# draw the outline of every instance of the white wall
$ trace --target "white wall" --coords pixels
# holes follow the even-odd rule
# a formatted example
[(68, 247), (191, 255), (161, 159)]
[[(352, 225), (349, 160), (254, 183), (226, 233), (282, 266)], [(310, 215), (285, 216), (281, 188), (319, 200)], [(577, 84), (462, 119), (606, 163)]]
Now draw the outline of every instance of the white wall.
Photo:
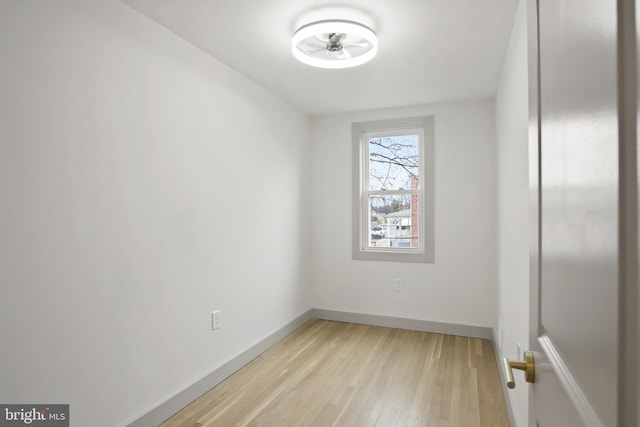
[[(529, 340), (529, 204), (528, 159), (528, 75), (527, 52), (526, 3), (520, 0), (508, 49), (506, 53), (496, 98), (497, 165), (498, 209), (498, 318), (503, 327), (501, 356), (516, 359), (517, 343), (521, 344), (522, 351), (528, 350)], [(509, 391), (510, 401), (517, 426), (525, 426), (528, 422), (528, 387), (519, 377), (516, 389)]]
[[(100, 427), (125, 424), (188, 386), (310, 308), (308, 289), (308, 195), (309, 121), (305, 115), (118, 1), (56, 0), (4, 0), (0, 17), (0, 176), (0, 403), (71, 403), (71, 425)], [(210, 311), (222, 308), (222, 329), (210, 332)]]
[[(495, 321), (495, 272), (496, 258), (495, 227), (495, 119), (493, 101), (475, 101), (362, 112), (312, 118), (312, 272), (313, 306), (319, 308), (481, 326), (492, 326)], [(435, 115), (435, 263), (431, 264), (361, 261), (353, 261), (351, 253), (352, 220), (351, 213), (352, 187), (351, 122), (416, 116)], [(393, 278), (403, 278), (403, 292), (393, 291)]]

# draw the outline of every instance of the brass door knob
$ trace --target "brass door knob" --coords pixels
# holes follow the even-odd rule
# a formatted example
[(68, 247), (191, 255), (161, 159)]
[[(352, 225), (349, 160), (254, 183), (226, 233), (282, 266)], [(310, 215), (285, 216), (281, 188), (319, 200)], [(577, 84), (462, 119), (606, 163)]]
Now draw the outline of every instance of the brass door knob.
[(506, 358), (503, 359), (503, 365), (507, 381), (507, 386), (511, 389), (515, 388), (515, 382), (512, 369), (516, 369), (524, 371), (525, 375), (525, 380), (530, 383), (533, 383), (535, 380), (535, 364), (533, 352), (525, 352), (524, 356), (526, 360), (522, 361), (513, 361)]

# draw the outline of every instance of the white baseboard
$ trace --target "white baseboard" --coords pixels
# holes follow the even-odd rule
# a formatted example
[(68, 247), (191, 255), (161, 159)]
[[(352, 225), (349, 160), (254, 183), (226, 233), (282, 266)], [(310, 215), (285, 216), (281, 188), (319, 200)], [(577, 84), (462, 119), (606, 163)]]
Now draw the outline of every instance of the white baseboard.
[(156, 427), (203, 394), (220, 383), (234, 373), (297, 329), (311, 319), (311, 310), (309, 310), (237, 356), (205, 377), (170, 398), (166, 401), (129, 424), (128, 427)]
[(446, 323), (415, 319), (360, 313), (320, 309), (312, 309), (311, 314), (312, 318), (364, 324), (428, 332), (477, 338), (492, 339), (492, 331), (490, 327), (486, 327)]
[[(454, 324), (414, 319), (359, 313), (320, 309), (311, 309), (289, 323), (192, 385), (181, 391), (158, 406), (130, 423), (127, 427), (156, 427), (241, 368), (288, 335), (313, 318), (388, 327), (478, 338), (493, 339), (491, 328), (487, 327)], [(511, 418), (510, 407), (509, 412)]]

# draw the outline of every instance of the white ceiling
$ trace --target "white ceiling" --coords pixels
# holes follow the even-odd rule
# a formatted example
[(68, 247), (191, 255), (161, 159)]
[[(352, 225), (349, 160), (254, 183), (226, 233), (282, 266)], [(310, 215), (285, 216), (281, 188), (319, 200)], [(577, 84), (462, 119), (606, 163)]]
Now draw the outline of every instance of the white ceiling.
[[(479, 98), (490, 98), (494, 96), (517, 5), (517, 0), (343, 0), (333, 1), (311, 0), (122, 0), (191, 43), (308, 113), (313, 115)], [(379, 42), (379, 53), (371, 62), (355, 68), (334, 70), (318, 69), (298, 62), (290, 52), (290, 40), (300, 16), (327, 6), (357, 8), (373, 19)]]

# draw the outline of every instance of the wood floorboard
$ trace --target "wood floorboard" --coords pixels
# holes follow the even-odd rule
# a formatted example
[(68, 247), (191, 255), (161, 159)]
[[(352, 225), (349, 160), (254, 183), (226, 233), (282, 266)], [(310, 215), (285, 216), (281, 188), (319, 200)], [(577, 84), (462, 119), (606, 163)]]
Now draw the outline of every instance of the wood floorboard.
[(492, 346), (488, 340), (315, 319), (307, 323), (237, 372), (163, 423), (161, 427), (340, 427), (344, 426), (371, 427), (508, 427), (509, 423)]

